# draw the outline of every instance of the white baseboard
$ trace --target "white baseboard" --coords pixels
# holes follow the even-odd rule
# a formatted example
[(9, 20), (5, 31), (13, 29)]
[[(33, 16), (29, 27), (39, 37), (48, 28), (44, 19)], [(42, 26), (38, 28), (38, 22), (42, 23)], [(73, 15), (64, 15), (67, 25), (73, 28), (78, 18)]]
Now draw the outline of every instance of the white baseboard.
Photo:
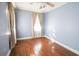
[[(68, 46), (63, 44), (52, 38), (53, 41), (63, 47), (76, 54), (79, 55), (79, 51), (73, 49)], [(51, 38), (47, 36), (43, 36), (49, 39), (51, 39)]]
[(33, 38), (31, 35), (30, 37), (29, 37), (17, 38), (17, 40), (23, 40)]
[[(24, 40), (34, 38), (31, 36), (29, 37), (17, 38), (17, 40)], [(44, 37), (45, 36), (41, 36), (39, 37)], [(38, 38), (38, 37), (34, 37), (37, 38)]]
[(7, 54), (6, 56), (9, 56), (11, 52), (11, 49), (10, 49)]

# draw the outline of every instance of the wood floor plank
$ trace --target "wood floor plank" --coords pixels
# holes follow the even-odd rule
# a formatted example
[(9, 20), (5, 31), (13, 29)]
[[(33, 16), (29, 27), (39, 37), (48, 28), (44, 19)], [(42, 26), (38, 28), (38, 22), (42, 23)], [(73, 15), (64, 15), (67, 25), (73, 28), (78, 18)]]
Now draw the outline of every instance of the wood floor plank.
[[(41, 37), (39, 38), (28, 39), (22, 40), (18, 40), (16, 45), (12, 50), (10, 54), (10, 56), (71, 56), (75, 55), (76, 57), (77, 54), (71, 52), (61, 46), (57, 45), (59, 44), (53, 43), (48, 39), (44, 37)], [(35, 48), (36, 46), (36, 50)], [(53, 47), (53, 48), (52, 49), (52, 47)]]

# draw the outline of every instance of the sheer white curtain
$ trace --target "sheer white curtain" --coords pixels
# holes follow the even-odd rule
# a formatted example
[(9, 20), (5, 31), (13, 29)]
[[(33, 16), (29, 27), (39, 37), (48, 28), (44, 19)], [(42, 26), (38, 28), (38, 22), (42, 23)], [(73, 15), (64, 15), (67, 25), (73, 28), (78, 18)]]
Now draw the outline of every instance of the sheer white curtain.
[(39, 16), (37, 13), (35, 20), (34, 27), (34, 31), (35, 37), (40, 37), (41, 35), (41, 26)]

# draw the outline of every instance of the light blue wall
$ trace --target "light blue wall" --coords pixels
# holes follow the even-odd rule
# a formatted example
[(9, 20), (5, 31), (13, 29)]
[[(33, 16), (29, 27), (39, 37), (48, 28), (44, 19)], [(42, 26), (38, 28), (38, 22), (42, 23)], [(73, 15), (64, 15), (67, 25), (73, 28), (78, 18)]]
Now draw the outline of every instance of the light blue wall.
[(18, 38), (31, 37), (32, 35), (32, 12), (23, 10), (15, 9), (16, 22), (16, 32), (17, 38)]
[[(45, 19), (44, 23), (43, 28), (44, 26), (44, 32), (42, 32), (46, 35), (54, 38), (58, 41), (78, 51), (79, 51), (79, 45), (78, 47), (79, 43), (79, 3), (75, 2), (76, 3), (68, 3), (68, 4), (56, 9), (44, 14), (44, 21)], [(54, 35), (53, 37), (53, 32), (55, 32), (56, 38)], [(53, 30), (54, 27), (55, 30)]]
[(6, 34), (7, 31), (9, 31), (8, 26), (8, 16), (7, 18), (6, 13), (7, 3), (0, 2), (0, 56), (3, 56), (7, 55), (7, 54), (9, 50), (9, 36), (7, 35)]

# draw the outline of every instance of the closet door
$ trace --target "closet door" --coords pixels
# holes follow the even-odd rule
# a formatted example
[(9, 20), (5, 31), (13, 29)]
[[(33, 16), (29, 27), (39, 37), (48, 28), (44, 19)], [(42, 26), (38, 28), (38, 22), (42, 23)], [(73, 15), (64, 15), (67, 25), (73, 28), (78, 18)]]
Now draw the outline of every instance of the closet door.
[(6, 56), (8, 51), (9, 51), (9, 38), (10, 32), (8, 24), (8, 15), (7, 10), (8, 12), (7, 6), (8, 8), (7, 2), (0, 2), (0, 56)]

